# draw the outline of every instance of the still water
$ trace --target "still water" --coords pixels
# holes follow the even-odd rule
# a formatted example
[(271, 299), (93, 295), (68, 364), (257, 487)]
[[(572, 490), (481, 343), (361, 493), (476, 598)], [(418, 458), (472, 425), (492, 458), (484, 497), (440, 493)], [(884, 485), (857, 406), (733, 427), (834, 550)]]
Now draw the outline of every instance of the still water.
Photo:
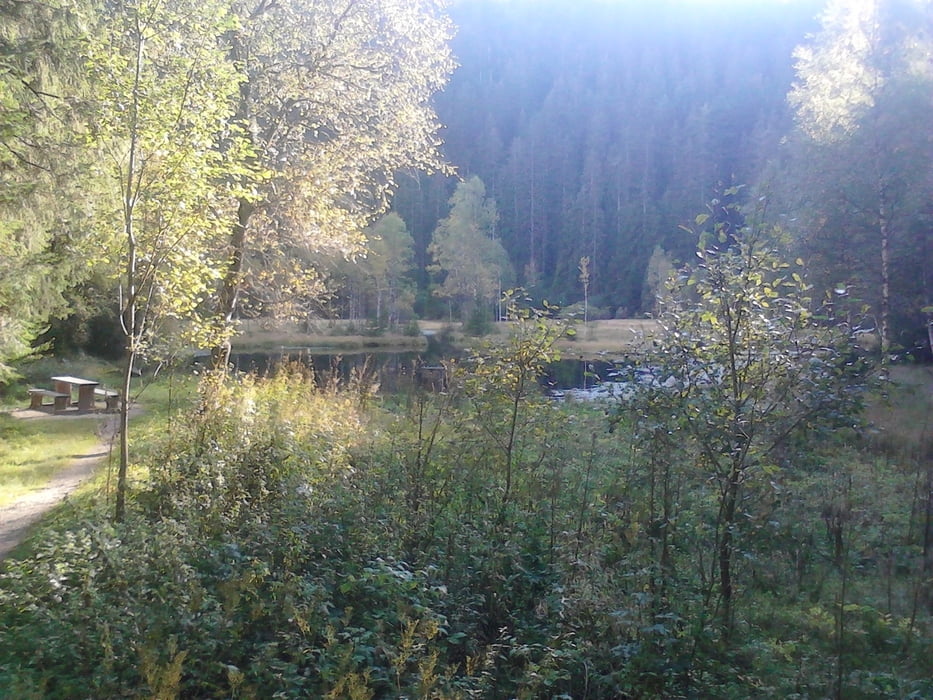
[[(336, 380), (344, 383), (358, 379), (378, 383), (380, 392), (389, 394), (402, 392), (417, 387), (439, 390), (444, 388), (443, 362), (457, 358), (456, 352), (433, 341), (424, 352), (393, 352), (371, 351), (338, 353), (311, 348), (284, 348), (278, 352), (236, 352), (231, 355), (231, 364), (236, 371), (267, 374), (283, 363), (296, 362), (312, 368), (320, 383)], [(539, 382), (545, 392), (556, 397), (572, 397), (578, 399), (590, 399), (611, 392), (618, 366), (608, 361), (564, 359), (548, 365)]]

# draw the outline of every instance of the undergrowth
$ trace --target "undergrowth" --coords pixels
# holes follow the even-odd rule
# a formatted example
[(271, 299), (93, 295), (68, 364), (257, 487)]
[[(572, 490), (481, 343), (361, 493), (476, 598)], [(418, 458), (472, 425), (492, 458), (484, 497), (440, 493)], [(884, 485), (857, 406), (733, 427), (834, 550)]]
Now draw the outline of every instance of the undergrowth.
[[(851, 431), (805, 453), (784, 455), (784, 470), (749, 491), (737, 541), (736, 625), (728, 641), (714, 622), (718, 606), (708, 587), (714, 495), (684, 444), (639, 440), (632, 424), (620, 423), (611, 434), (599, 408), (552, 404), (519, 381), (515, 348), (482, 365), (488, 381), (455, 380), (446, 394), (411, 393), (388, 413), (363, 386), (318, 388), (310, 375), (292, 367), (269, 379), (203, 380), (196, 405), (166, 431), (148, 433), (142, 456), (149, 478), (135, 494), (125, 523), (111, 524), (103, 504), (48, 532), (27, 559), (5, 562), (0, 585), (0, 696), (23, 698), (143, 697), (500, 698), (810, 698), (829, 696), (841, 673), (846, 698), (919, 698), (933, 695), (928, 663), (933, 654), (933, 624), (923, 576), (920, 495), (924, 464), (877, 448)], [(667, 519), (659, 519), (661, 492), (670, 500)]]

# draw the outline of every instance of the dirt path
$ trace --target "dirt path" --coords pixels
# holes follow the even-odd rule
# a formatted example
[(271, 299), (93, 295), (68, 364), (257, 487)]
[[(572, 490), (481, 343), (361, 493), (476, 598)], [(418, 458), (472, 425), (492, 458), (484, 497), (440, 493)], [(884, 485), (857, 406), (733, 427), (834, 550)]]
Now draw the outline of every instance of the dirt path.
[[(70, 464), (59, 472), (43, 487), (32, 492), (15, 502), (0, 508), (0, 561), (26, 537), (31, 526), (37, 522), (50, 510), (61, 502), (83, 482), (93, 474), (98, 466), (106, 461), (110, 453), (111, 436), (115, 433), (118, 422), (118, 416), (108, 416), (98, 427), (97, 432), (102, 441), (85, 454), (76, 456)], [(67, 417), (50, 417), (46, 414), (39, 414), (42, 418), (32, 415), (37, 412), (17, 412), (19, 418), (35, 419), (67, 420)]]

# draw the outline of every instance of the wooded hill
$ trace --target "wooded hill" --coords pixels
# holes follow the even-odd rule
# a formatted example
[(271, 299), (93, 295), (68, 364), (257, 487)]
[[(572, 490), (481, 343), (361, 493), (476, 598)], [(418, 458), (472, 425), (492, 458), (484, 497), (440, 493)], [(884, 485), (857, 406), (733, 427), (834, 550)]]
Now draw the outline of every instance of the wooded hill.
[(38, 336), (58, 349), (147, 351), (180, 333), (182, 344), (221, 347), (240, 318), (364, 318), (378, 329), (421, 318), (491, 317), (503, 290), (518, 284), (536, 299), (567, 307), (586, 301), (591, 318), (651, 314), (668, 272), (694, 258), (696, 238), (682, 230), (700, 214), (720, 219), (740, 204), (736, 228), (750, 215), (783, 228), (787, 259), (803, 259), (809, 280), (887, 350), (928, 348), (933, 318), (931, 164), (933, 160), (933, 11), (928, 0), (769, 3), (577, 2), (394, 0), (235, 3), (107, 4), (56, 1), (0, 7), (0, 179), (0, 366), (30, 351)]
[[(594, 303), (633, 312), (652, 309), (651, 299), (642, 300), (643, 275), (655, 244), (683, 260), (693, 253), (694, 242), (677, 227), (693, 218), (723, 186), (757, 181), (793, 121), (785, 98), (793, 77), (791, 51), (814, 25), (815, 5), (755, 5), (729, 9), (682, 4), (479, 2), (455, 4), (452, 10), (459, 31), (452, 44), (459, 66), (437, 101), (447, 156), (462, 176), (479, 175), (499, 209), (498, 234), (522, 282), (569, 302), (582, 296), (576, 266), (581, 255), (594, 260), (592, 285)], [(417, 184), (405, 183), (394, 205), (412, 229), (423, 267), (425, 248), (455, 181), (423, 178)]]
[[(462, 178), (480, 177), (498, 210), (498, 224), (488, 232), (506, 250), (515, 282), (556, 303), (571, 304), (583, 298), (578, 261), (590, 258), (590, 303), (619, 318), (654, 311), (658, 255), (677, 261), (691, 261), (697, 241), (680, 229), (732, 185), (748, 185), (743, 202), (769, 197), (768, 215), (792, 236), (791, 247), (807, 261), (810, 273), (826, 286), (841, 285), (880, 314), (881, 288), (878, 191), (883, 191), (891, 213), (891, 307), (898, 310), (896, 345), (912, 346), (924, 338), (922, 307), (930, 303), (931, 236), (930, 163), (873, 157), (857, 146), (836, 141), (832, 154), (822, 142), (804, 136), (807, 118), (787, 96), (797, 84), (818, 101), (807, 67), (833, 82), (841, 104), (853, 86), (844, 82), (846, 69), (887, 76), (865, 102), (861, 134), (884, 139), (879, 150), (891, 156), (902, 149), (929, 155), (933, 104), (914, 102), (905, 132), (880, 131), (898, 100), (903, 110), (908, 88), (895, 86), (895, 78), (908, 64), (885, 58), (907, 43), (928, 58), (931, 44), (913, 31), (930, 25), (929, 3), (871, 3), (881, 30), (865, 35), (866, 18), (835, 3), (712, 3), (500, 2), (480, 0), (453, 4), (451, 11), (459, 30), (452, 44), (459, 66), (437, 101), (447, 156)], [(438, 220), (447, 215), (456, 178), (420, 176), (403, 180), (393, 205), (411, 230), (422, 290), (444, 279), (426, 272), (433, 260), (428, 248)], [(805, 45), (822, 52), (823, 66), (807, 65), (798, 50)], [(868, 46), (858, 56), (844, 53), (847, 41)], [(929, 70), (911, 86), (930, 84)], [(428, 293), (421, 309), (431, 309)]]

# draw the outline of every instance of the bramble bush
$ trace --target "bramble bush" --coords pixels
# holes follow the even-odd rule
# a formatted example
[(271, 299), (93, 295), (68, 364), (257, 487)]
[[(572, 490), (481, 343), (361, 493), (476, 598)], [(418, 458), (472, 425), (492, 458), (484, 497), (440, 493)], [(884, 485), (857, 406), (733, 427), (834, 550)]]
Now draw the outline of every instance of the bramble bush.
[(301, 696), (368, 697), (420, 687), (424, 693), (447, 684), (438, 647), (447, 634), (445, 618), (438, 612), (442, 589), (429, 569), (417, 570), (362, 547), (368, 540), (355, 532), (353, 474), (347, 449), (360, 436), (361, 420), (353, 394), (317, 392), (310, 377), (292, 372), (264, 381), (247, 378), (237, 384), (204, 383), (200, 409), (181, 433), (169, 437), (170, 448), (151, 464), (151, 481), (124, 524), (109, 524), (101, 512), (72, 531), (49, 537), (30, 559), (9, 563), (3, 575), (0, 695), (50, 697), (121, 697), (145, 692), (160, 697), (240, 697)]

